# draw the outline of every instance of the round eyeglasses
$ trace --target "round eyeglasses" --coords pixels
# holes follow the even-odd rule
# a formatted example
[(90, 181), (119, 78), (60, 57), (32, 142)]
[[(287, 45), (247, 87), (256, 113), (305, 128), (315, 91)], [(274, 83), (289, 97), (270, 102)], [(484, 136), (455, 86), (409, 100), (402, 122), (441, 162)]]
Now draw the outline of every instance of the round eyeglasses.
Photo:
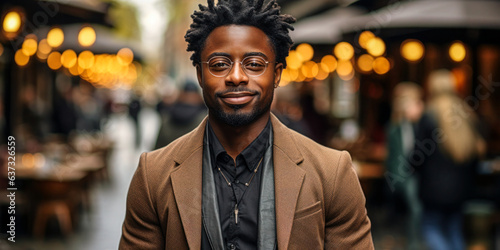
[[(257, 56), (248, 56), (239, 62), (243, 70), (247, 76), (256, 77), (261, 75), (265, 72), (267, 67), (270, 62), (265, 60), (263, 57)], [(203, 64), (207, 64), (209, 72), (216, 77), (226, 77), (232, 69), (234, 62), (230, 58), (223, 56), (216, 56), (211, 58), (206, 62), (200, 62)]]

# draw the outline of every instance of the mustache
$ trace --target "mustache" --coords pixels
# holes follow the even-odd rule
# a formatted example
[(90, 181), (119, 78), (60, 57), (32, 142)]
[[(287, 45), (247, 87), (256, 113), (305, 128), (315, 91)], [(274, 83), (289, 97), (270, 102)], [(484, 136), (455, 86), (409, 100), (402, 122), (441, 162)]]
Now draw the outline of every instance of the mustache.
[(225, 94), (233, 92), (247, 92), (251, 93), (255, 95), (258, 95), (259, 93), (258, 91), (249, 89), (244, 86), (238, 86), (238, 87), (226, 89), (227, 90), (216, 92), (215, 95), (217, 97), (219, 97)]

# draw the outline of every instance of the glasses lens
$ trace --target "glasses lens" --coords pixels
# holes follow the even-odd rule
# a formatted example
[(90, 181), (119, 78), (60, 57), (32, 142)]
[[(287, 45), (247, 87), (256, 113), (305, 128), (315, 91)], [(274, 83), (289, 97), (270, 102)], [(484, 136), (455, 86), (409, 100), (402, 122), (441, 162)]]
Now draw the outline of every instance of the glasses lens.
[(247, 57), (242, 61), (242, 65), (248, 75), (257, 76), (263, 74), (266, 69), (267, 65), (267, 62), (261, 57)]
[(231, 60), (229, 58), (225, 57), (212, 57), (208, 62), (208, 67), (211, 73), (217, 76), (225, 76), (231, 70), (232, 64)]

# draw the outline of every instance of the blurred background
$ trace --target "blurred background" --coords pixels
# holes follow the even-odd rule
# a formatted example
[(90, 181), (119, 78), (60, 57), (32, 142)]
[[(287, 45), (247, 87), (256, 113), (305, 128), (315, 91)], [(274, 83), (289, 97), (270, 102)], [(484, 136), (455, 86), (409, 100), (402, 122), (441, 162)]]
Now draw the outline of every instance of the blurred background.
[[(283, 72), (280, 87), (276, 90), (273, 112), (288, 126), (326, 146), (349, 151), (366, 197), (376, 249), (500, 249), (500, 14), (500, 1), (432, 0), (397, 1), (391, 0), (278, 0), (283, 13), (291, 14), (298, 20), (291, 35), (295, 43), (287, 59), (288, 68)], [(120, 238), (128, 186), (137, 165), (140, 153), (161, 147), (195, 127), (207, 113), (183, 37), (190, 24), (190, 15), (203, 0), (3, 0), (0, 4), (0, 171), (0, 249), (116, 249)], [(15, 243), (7, 241), (10, 222), (8, 188), (8, 136), (15, 137), (15, 184), (16, 188)]]

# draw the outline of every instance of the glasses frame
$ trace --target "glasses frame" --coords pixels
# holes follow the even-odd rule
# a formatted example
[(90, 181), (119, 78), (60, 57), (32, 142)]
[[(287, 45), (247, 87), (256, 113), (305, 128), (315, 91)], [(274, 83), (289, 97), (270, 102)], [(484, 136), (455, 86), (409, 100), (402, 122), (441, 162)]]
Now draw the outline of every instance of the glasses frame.
[[(274, 63), (273, 61), (269, 61), (265, 60), (265, 58), (261, 56), (248, 56), (244, 58), (240, 61), (234, 61), (229, 58), (230, 57), (224, 56), (213, 56), (206, 61), (204, 62), (199, 62), (202, 64), (207, 64), (207, 68), (211, 75), (215, 77), (227, 77), (233, 68), (235, 62), (239, 63), (240, 64), (243, 71), (247, 77), (258, 77), (264, 74), (266, 71), (268, 67), (269, 63)], [(261, 58), (265, 63), (265, 67), (263, 71), (260, 74), (256, 75), (248, 74), (245, 67), (243, 65), (243, 61), (244, 61), (248, 58), (254, 58), (256, 57)], [(215, 58), (227, 58), (231, 63), (230, 67), (226, 74), (224, 75), (217, 75), (213, 73), (208, 65), (210, 61)]]

